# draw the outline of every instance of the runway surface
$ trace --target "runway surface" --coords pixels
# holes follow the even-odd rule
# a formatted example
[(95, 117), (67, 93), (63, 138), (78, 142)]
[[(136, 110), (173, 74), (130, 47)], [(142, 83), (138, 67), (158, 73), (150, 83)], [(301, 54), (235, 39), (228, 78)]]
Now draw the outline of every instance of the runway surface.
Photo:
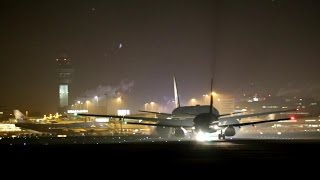
[(50, 165), (56, 163), (66, 167), (76, 165), (81, 167), (94, 166), (101, 169), (100, 163), (111, 168), (120, 167), (130, 170), (155, 170), (160, 166), (166, 169), (189, 169), (195, 172), (198, 171), (209, 170), (213, 168), (241, 168), (245, 165), (249, 164), (248, 168), (252, 167), (256, 168), (260, 166), (265, 167), (271, 165), (271, 167), (281, 167), (292, 166), (297, 167), (309, 165), (312, 162), (320, 163), (320, 140), (282, 140), (244, 139), (203, 142), (189, 141), (169, 141), (163, 140), (155, 141), (151, 139), (143, 141), (129, 141), (120, 143), (116, 141), (109, 143), (102, 143), (102, 139), (84, 139), (91, 142), (87, 144), (81, 143), (81, 139), (77, 138), (78, 143), (64, 143), (54, 144), (36, 143), (24, 143), (16, 140), (6, 141), (0, 145), (2, 157), (2, 164), (13, 164), (17, 162), (30, 163), (37, 165), (41, 164)]

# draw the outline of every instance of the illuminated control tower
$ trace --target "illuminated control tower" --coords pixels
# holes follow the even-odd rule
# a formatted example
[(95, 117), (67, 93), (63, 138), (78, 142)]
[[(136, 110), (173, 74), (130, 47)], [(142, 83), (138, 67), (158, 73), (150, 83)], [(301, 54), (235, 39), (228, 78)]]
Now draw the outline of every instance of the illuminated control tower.
[(69, 105), (69, 96), (70, 84), (71, 84), (74, 71), (74, 69), (72, 66), (70, 57), (69, 59), (66, 54), (63, 54), (63, 55), (56, 59), (57, 65), (58, 65), (57, 70), (58, 75), (59, 95), (59, 107), (58, 109), (59, 113), (65, 113)]

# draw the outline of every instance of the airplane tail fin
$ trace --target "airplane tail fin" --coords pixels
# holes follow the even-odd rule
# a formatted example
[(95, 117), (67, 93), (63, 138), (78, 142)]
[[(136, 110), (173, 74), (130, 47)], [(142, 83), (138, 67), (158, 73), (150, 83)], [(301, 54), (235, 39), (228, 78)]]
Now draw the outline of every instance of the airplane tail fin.
[(174, 75), (173, 79), (174, 83), (174, 89), (175, 103), (176, 108), (180, 107), (180, 103), (178, 91), (177, 86), (176, 80)]
[(24, 122), (28, 119), (27, 118), (23, 113), (16, 109), (17, 110), (13, 110), (13, 115), (14, 113), (15, 119), (19, 122)]
[(211, 80), (211, 85), (210, 98), (210, 111), (209, 109), (210, 114), (212, 114), (213, 106), (213, 96), (212, 92), (213, 82), (213, 77)]

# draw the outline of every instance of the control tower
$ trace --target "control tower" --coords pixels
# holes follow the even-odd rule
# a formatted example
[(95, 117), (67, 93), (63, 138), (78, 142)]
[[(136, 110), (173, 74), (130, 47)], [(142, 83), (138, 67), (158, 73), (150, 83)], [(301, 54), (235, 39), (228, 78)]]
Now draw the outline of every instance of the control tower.
[(59, 104), (58, 109), (59, 113), (64, 113), (67, 111), (69, 104), (69, 96), (70, 84), (71, 86), (74, 70), (73, 66), (72, 68), (71, 60), (66, 54), (62, 54), (59, 58), (56, 59), (57, 67), (58, 78), (59, 96)]

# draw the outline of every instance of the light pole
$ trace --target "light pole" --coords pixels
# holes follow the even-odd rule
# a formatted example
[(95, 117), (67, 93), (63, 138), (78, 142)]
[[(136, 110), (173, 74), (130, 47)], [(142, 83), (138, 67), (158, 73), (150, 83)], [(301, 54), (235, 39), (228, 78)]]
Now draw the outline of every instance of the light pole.
[(191, 100), (191, 105), (194, 106), (196, 102), (196, 100), (197, 99), (193, 98)]
[(76, 107), (77, 110), (82, 109), (80, 107), (81, 101), (77, 101), (77, 109)]
[(121, 96), (117, 98), (118, 108), (121, 109), (121, 106), (122, 100)]
[(205, 94), (204, 96), (203, 94), (204, 100), (204, 104), (207, 104), (208, 100), (207, 102), (209, 96), (207, 95), (209, 94)]
[(153, 107), (154, 109), (154, 105), (155, 103), (154, 102), (150, 102), (151, 106), (151, 111), (154, 111)]
[(86, 101), (86, 107), (89, 112), (89, 102), (91, 101), (87, 100)]
[(95, 96), (95, 98), (97, 102), (97, 106), (99, 106), (99, 100), (98, 96)]
[(108, 97), (107, 99), (108, 95), (109, 94), (105, 93), (105, 96), (106, 100), (105, 98), (106, 104), (106, 114), (108, 114), (108, 99), (107, 101)]

